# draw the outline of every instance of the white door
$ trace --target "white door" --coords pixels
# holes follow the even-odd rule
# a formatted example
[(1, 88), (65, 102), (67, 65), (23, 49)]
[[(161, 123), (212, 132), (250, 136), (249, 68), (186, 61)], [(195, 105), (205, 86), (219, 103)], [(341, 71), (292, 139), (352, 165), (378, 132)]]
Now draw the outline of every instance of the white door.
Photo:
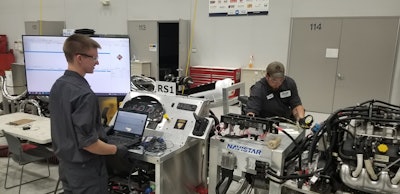
[(380, 100), (385, 102), (389, 102), (393, 75), (397, 41), (398, 24), (399, 20), (397, 17), (383, 17), (379, 18), (354, 18), (344, 19), (342, 25), (342, 33), (340, 46), (338, 66), (334, 96), (333, 110), (355, 105), (366, 101), (372, 99)]
[(306, 110), (326, 113), (330, 113), (339, 109), (358, 104), (371, 99), (375, 99), (389, 102), (392, 82), (396, 49), (399, 17), (368, 17), (366, 18), (294, 18), (292, 24), (291, 41), (288, 64), (289, 70), (289, 75), (295, 79), (297, 83), (300, 95)]

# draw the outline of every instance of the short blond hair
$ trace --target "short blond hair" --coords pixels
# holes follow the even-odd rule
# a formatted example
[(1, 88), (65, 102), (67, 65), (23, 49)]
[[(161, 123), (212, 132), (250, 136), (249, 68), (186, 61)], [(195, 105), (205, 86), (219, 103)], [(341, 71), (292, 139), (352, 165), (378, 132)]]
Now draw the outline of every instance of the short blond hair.
[(89, 50), (93, 48), (101, 48), (100, 44), (91, 38), (87, 35), (79, 34), (73, 34), (66, 39), (63, 46), (63, 51), (65, 55), (67, 62), (72, 62), (74, 57), (77, 53), (84, 53)]

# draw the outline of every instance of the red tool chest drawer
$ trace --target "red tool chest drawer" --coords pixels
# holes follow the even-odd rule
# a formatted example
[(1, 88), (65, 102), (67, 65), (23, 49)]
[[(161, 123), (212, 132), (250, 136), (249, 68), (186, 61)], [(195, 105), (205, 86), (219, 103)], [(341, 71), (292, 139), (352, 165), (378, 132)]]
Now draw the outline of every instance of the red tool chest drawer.
[[(241, 74), (241, 69), (239, 68), (219, 67), (203, 66), (191, 66), (190, 69), (190, 76), (194, 83), (190, 86), (192, 87), (196, 87), (200, 85), (205, 84), (216, 82), (216, 81), (225, 79), (226, 78), (230, 78), (236, 83), (240, 82)], [(239, 90), (236, 90), (234, 96), (238, 96), (239, 94)]]
[(5, 35), (0, 35), (0, 53), (6, 53), (7, 51), (7, 36)]
[(13, 53), (11, 52), (9, 53), (0, 53), (0, 76), (4, 76), (5, 75), (5, 71), (7, 70), (11, 70), (11, 64), (15, 62), (15, 58)]
[(236, 83), (240, 82), (241, 73), (241, 69), (239, 68), (216, 67), (205, 66), (191, 66), (190, 69), (190, 76), (193, 80), (192, 88), (202, 84), (210, 83), (227, 78), (230, 78)]

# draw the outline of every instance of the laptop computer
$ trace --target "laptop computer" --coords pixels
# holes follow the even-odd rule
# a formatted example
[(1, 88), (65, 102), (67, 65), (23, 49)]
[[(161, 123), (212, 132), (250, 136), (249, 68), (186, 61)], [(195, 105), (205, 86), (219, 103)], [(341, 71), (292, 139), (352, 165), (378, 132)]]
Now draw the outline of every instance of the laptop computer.
[(143, 135), (146, 125), (148, 114), (144, 112), (138, 112), (131, 110), (123, 109), (119, 109), (116, 116), (113, 128), (114, 133), (108, 136), (108, 142), (112, 144), (119, 145), (124, 145), (130, 148), (141, 143)]

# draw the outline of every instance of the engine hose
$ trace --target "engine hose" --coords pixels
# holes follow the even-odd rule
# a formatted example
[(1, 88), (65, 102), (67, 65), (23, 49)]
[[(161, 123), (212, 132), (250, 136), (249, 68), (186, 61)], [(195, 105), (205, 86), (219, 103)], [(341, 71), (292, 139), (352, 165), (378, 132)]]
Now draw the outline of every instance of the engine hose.
[(343, 143), (341, 143), (340, 146), (339, 151), (338, 149), (340, 158), (348, 160), (356, 160), (356, 158), (350, 155), (345, 155), (342, 150), (343, 150)]
[(299, 153), (303, 153), (307, 147), (308, 147), (310, 142), (308, 137), (304, 140), (300, 140), (302, 141), (298, 144), (300, 145), (296, 147), (293, 151), (289, 153), (285, 160), (288, 161), (289, 161), (295, 157), (298, 156)]
[[(337, 131), (333, 131), (333, 133), (331, 139), (331, 144), (330, 144), (328, 149), (328, 153), (333, 153), (333, 149), (337, 147), (338, 145), (337, 146), (338, 133)], [(332, 167), (333, 158), (332, 154), (327, 154), (327, 162), (326, 162), (324, 170), (325, 169), (329, 169), (329, 167)]]
[(364, 161), (365, 167), (367, 172), (372, 180), (377, 180), (378, 178), (373, 168), (371, 159), (367, 159), (365, 160)]
[(386, 122), (390, 123), (394, 121), (394, 120), (396, 121), (400, 121), (400, 118), (398, 119), (385, 118), (381, 117), (383, 118), (378, 118), (377, 115), (374, 115), (374, 118), (370, 118), (361, 114), (358, 114), (358, 116), (347, 116), (349, 117), (339, 119), (338, 121), (332, 124), (333, 125), (337, 124), (338, 122), (349, 121), (354, 120), (352, 119), (361, 120), (377, 121), (380, 122)]
[[(333, 126), (336, 126), (342, 121), (338, 119), (335, 116), (331, 115), (328, 120), (324, 124), (321, 130), (320, 131), (321, 133), (315, 136), (313, 140), (311, 147), (310, 145), (310, 150), (308, 158), (309, 163), (311, 163), (313, 154), (316, 148), (316, 145), (319, 141), (322, 136), (323, 139), (323, 134), (327, 132), (325, 131), (331, 132), (331, 136), (329, 142), (331, 142), (330, 146), (326, 150), (326, 152), (331, 153), (333, 152), (333, 149), (337, 147), (337, 140), (339, 139), (338, 134), (339, 132), (335, 130), (336, 131), (331, 130), (336, 128)], [(327, 154), (327, 161), (324, 168), (325, 170), (328, 169), (331, 164), (332, 160), (332, 156), (329, 154)], [(339, 114), (341, 110), (339, 110), (333, 115), (339, 115)]]
[(369, 103), (380, 103), (385, 105), (394, 107), (399, 108), (400, 108), (400, 106), (397, 106), (383, 101), (377, 100), (369, 100), (367, 101), (362, 103), (359, 105), (363, 105)]
[(298, 144), (293, 137), (282, 128), (278, 126), (274, 123), (272, 126), (273, 127), (277, 129), (277, 130), (282, 132), (291, 139), (293, 143), (294, 143), (297, 148), (298, 146)]
[(311, 163), (312, 163), (312, 157), (314, 154), (315, 148), (316, 150), (317, 143), (321, 137), (322, 137), (326, 130), (326, 126), (324, 126), (320, 128), (322, 129), (317, 133), (323, 134), (321, 135), (316, 134), (312, 139), (312, 140), (309, 150), (308, 162)]
[(358, 177), (360, 174), (363, 167), (363, 154), (357, 154), (357, 164), (356, 169), (352, 172), (352, 176), (354, 177)]
[[(362, 120), (378, 121), (381, 122), (389, 122), (389, 123), (394, 121), (394, 119), (376, 118), (360, 117), (349, 117), (345, 119), (343, 119), (340, 121), (349, 120), (355, 119)], [(400, 119), (395, 119), (395, 120), (399, 121)]]
[(374, 99), (369, 105), (369, 110), (368, 117), (370, 118), (370, 122), (372, 118), (372, 110), (373, 104), (375, 101)]
[(331, 126), (329, 122), (335, 118), (334, 115), (338, 114), (337, 113), (337, 112), (333, 114), (329, 116), (329, 117), (326, 121), (322, 123), (320, 130), (316, 133), (312, 139), (309, 150), (308, 154), (308, 164), (311, 164), (312, 162), (312, 158), (314, 154), (314, 152), (317, 147), (317, 145), (321, 137), (323, 137), (323, 136), (330, 127)]
[(400, 179), (400, 167), (397, 172), (393, 178), (391, 179), (391, 183), (395, 185), (397, 185), (399, 183)]
[(394, 114), (398, 114), (400, 111), (399, 109), (400, 107), (393, 107), (395, 108), (384, 106), (373, 106), (375, 107), (371, 107), (367, 108), (365, 107), (361, 108), (357, 108), (357, 110), (355, 106), (352, 110), (347, 110), (350, 112), (344, 111), (343, 110), (343, 114), (348, 114), (353, 115), (363, 113), (365, 117), (366, 116), (368, 117), (372, 116), (376, 116), (371, 114), (381, 114), (381, 112), (386, 112)]
[(212, 110), (209, 110), (209, 114), (210, 112), (209, 117), (213, 119), (215, 123), (214, 124), (215, 126), (219, 125), (220, 121), (219, 120)]
[(353, 107), (350, 109), (342, 109), (342, 112), (339, 114), (342, 116), (347, 115), (363, 115), (367, 117), (375, 116), (377, 115), (372, 115), (372, 113), (376, 114), (381, 112), (383, 111), (391, 113), (398, 114), (400, 110), (394, 108), (386, 107), (382, 107), (378, 106), (380, 107), (368, 107), (370, 108), (362, 107)]
[(321, 129), (315, 134), (309, 149), (309, 154), (308, 159), (309, 163), (312, 163), (312, 156), (313, 156), (318, 143), (320, 139), (329, 128), (330, 131), (331, 127), (331, 122), (335, 120), (340, 112), (343, 110), (341, 109), (342, 110), (338, 110), (329, 116), (325, 122), (321, 125)]

